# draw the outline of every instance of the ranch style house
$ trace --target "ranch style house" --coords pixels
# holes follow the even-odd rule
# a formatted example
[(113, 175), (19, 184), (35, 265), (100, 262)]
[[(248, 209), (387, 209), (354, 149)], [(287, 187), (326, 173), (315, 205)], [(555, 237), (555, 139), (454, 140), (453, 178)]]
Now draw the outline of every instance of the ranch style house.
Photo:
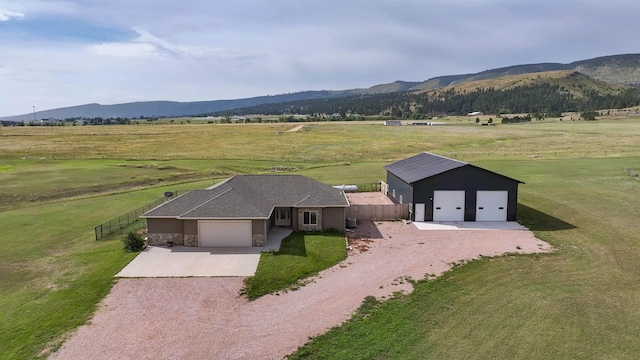
[(320, 231), (328, 229), (344, 230), (346, 210), (350, 205), (343, 191), (301, 175), (236, 175), (204, 190), (192, 190), (143, 214), (142, 217), (147, 219), (149, 245), (165, 245), (169, 243), (194, 247), (231, 247), (246, 246), (261, 247), (265, 245), (271, 228), (275, 226), (291, 228), (295, 231)]

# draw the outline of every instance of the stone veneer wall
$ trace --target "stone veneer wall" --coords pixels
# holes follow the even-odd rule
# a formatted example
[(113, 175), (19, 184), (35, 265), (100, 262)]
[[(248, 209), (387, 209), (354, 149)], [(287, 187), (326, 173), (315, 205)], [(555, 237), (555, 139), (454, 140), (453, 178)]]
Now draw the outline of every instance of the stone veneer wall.
[(182, 233), (149, 233), (147, 241), (149, 245), (156, 246), (165, 246), (168, 242), (172, 242), (176, 245), (184, 245), (184, 238)]
[[(301, 231), (322, 231), (322, 208), (298, 208), (298, 229)], [(317, 213), (317, 225), (304, 225), (304, 211), (313, 211)]]
[(253, 234), (252, 237), (252, 247), (264, 247), (265, 245), (265, 238), (264, 234)]
[(184, 245), (188, 247), (198, 247), (198, 235), (196, 234), (185, 234), (184, 237)]

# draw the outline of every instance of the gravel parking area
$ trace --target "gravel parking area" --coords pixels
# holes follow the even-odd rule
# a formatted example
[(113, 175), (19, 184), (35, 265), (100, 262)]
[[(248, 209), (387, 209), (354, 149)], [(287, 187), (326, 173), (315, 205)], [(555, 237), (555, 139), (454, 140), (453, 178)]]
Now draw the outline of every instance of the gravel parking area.
[(81, 327), (50, 359), (280, 359), (294, 351), (309, 340), (348, 319), (366, 296), (387, 297), (395, 291), (411, 291), (411, 284), (397, 282), (398, 277), (409, 276), (418, 279), (428, 274), (438, 275), (450, 268), (451, 263), (476, 258), (480, 255), (492, 256), (510, 252), (529, 253), (551, 251), (551, 246), (523, 230), (445, 231), (420, 231), (415, 226), (401, 222), (385, 222), (377, 224), (363, 223), (349, 237), (350, 248), (349, 257), (342, 263), (319, 274), (314, 281), (297, 291), (266, 296), (250, 303), (237, 293), (243, 285), (242, 278), (176, 278), (120, 279), (105, 299), (89, 324)]
[(395, 204), (390, 199), (381, 192), (358, 192), (354, 193), (345, 193), (350, 203), (354, 205), (380, 205)]

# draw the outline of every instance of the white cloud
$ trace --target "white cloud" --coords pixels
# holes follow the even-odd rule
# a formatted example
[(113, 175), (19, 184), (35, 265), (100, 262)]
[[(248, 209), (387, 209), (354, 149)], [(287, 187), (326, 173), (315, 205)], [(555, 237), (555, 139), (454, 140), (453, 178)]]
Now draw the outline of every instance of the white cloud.
[[(27, 40), (0, 36), (0, 116), (22, 112), (34, 105), (41, 109), (95, 102), (114, 103), (125, 101), (166, 100), (188, 101), (237, 98), (306, 90), (366, 87), (396, 80), (418, 81), (437, 76), (474, 72), (502, 66), (539, 62), (569, 62), (602, 55), (640, 52), (640, 47), (621, 34), (640, 33), (640, 23), (633, 18), (640, 12), (638, 0), (581, 1), (533, 0), (327, 0), (320, 2), (280, 0), (180, 0), (92, 0), (0, 0), (0, 15), (4, 29), (9, 31), (21, 14), (44, 27)], [(86, 36), (71, 39), (47, 36), (46, 27), (60, 19), (81, 24), (76, 30), (93, 29)], [(99, 36), (103, 28), (114, 32), (114, 36)]]
[(140, 43), (130, 42), (132, 43), (103, 43), (92, 45), (89, 47), (91, 51), (99, 55), (108, 56), (121, 57), (125, 58), (132, 57), (150, 57), (157, 54), (156, 49), (152, 44)]
[(7, 21), (13, 19), (23, 18), (24, 14), (17, 12), (4, 9), (0, 8), (0, 21)]
[(254, 54), (246, 53), (236, 49), (225, 48), (197, 45), (178, 44), (168, 39), (159, 37), (144, 29), (139, 27), (132, 28), (138, 35), (138, 37), (128, 42), (114, 42), (95, 44), (88, 46), (95, 54), (119, 57), (141, 57), (162, 56), (178, 58), (205, 59), (210, 58), (221, 59), (222, 60), (248, 58), (256, 55)]

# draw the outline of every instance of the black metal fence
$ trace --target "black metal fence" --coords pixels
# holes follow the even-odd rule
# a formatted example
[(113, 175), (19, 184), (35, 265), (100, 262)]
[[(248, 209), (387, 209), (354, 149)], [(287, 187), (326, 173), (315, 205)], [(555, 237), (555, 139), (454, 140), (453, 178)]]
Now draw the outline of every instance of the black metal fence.
[(120, 216), (107, 222), (97, 226), (94, 229), (95, 235), (95, 239), (98, 240), (104, 239), (114, 234), (118, 233), (122, 237), (126, 232), (141, 229), (146, 227), (146, 219), (139, 218), (139, 216), (153, 208), (165, 202), (178, 196), (178, 191), (174, 191), (172, 198), (164, 197), (149, 203), (126, 214)]

